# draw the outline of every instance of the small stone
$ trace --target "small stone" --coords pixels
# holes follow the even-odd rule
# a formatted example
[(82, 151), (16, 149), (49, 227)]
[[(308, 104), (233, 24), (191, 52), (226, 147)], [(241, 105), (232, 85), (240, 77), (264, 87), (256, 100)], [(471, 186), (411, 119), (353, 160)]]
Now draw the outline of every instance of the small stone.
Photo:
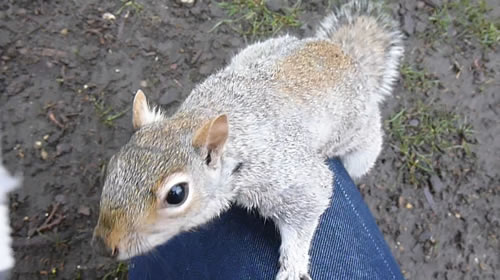
[(60, 32), (61, 35), (66, 36), (69, 32), (70, 31), (66, 28), (63, 28)]
[(430, 179), (430, 183), (432, 188), (433, 188), (434, 192), (438, 193), (442, 191), (445, 187), (445, 186), (441, 179), (436, 175), (432, 175)]
[(51, 137), (47, 134), (43, 136), (43, 140), (45, 140), (45, 141), (49, 139), (47, 138)]
[(47, 160), (48, 156), (48, 154), (43, 148), (40, 153), (40, 155), (43, 160)]
[(416, 7), (417, 5), (417, 9), (421, 9), (425, 7), (425, 3), (422, 1), (417, 1)]
[(23, 219), (23, 221), (28, 222), (30, 220), (28, 216), (25, 216)]
[(408, 202), (409, 203), (406, 203), (405, 207), (408, 209), (412, 209), (413, 207), (413, 205), (412, 204)]
[(189, 5), (194, 3), (194, 0), (181, 0), (180, 2), (184, 4), (189, 4)]
[(83, 87), (83, 89), (88, 89), (88, 85), (86, 84), (84, 84)]
[(142, 80), (140, 83), (140, 85), (142, 88), (146, 88), (148, 85), (147, 81), (146, 80)]
[(34, 145), (34, 146), (36, 149), (40, 149), (42, 146), (42, 142), (40, 141), (36, 141)]
[(170, 67), (171, 70), (176, 70), (177, 68), (177, 64), (173, 63), (175, 64), (171, 64)]
[(85, 216), (89, 216), (90, 214), (90, 208), (87, 206), (80, 206), (78, 209), (78, 213)]
[(24, 151), (21, 149), (20, 148), (17, 152), (17, 156), (20, 158), (24, 158), (25, 156)]
[(16, 13), (17, 15), (22, 16), (26, 15), (27, 14), (27, 10), (23, 8), (21, 8), (17, 10)]
[(398, 204), (400, 208), (404, 207), (406, 200), (403, 196), (400, 196), (398, 200)]
[(67, 197), (63, 194), (59, 194), (55, 196), (55, 201), (61, 204), (66, 204), (67, 200)]
[(92, 60), (96, 58), (99, 54), (101, 50), (97, 47), (93, 45), (84, 45), (77, 51), (78, 55), (86, 60)]
[(455, 217), (459, 219), (461, 218), (461, 217), (460, 213), (456, 212), (458, 213), (455, 213)]
[(417, 119), (413, 119), (409, 121), (409, 125), (413, 127), (417, 127), (419, 124), (419, 120)]
[(61, 143), (56, 146), (56, 156), (59, 156), (66, 153), (70, 152), (72, 150), (72, 146), (70, 144), (66, 143)]
[(486, 219), (489, 223), (493, 224), (498, 223), (496, 224), (500, 224), (500, 216), (499, 216), (493, 211), (490, 212), (486, 214)]
[(431, 232), (426, 230), (427, 231), (422, 232), (418, 237), (418, 240), (423, 243), (424, 242), (428, 240), (431, 240), (432, 238), (432, 234)]
[(120, 69), (116, 68), (118, 69), (115, 69), (116, 74), (117, 73), (120, 73)]
[(103, 14), (102, 18), (105, 20), (112, 21), (116, 19), (115, 15), (114, 15), (111, 13), (107, 12)]

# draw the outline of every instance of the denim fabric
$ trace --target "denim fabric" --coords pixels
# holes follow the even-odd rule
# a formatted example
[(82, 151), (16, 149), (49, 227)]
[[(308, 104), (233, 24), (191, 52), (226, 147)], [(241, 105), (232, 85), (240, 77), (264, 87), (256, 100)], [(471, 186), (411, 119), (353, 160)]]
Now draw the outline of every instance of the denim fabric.
[[(215, 280), (248, 280), (272, 280), (277, 275), (280, 238), (272, 222), (263, 220), (255, 213), (249, 213), (243, 209), (234, 207), (219, 218), (195, 231), (181, 234), (147, 255), (133, 258), (129, 269), (129, 279), (134, 280), (138, 279)], [(331, 206), (323, 215), (312, 244), (310, 272), (313, 280), (340, 279), (403, 279), (401, 272), (359, 191), (340, 162), (336, 160), (329, 160), (329, 165), (335, 176), (335, 187)]]

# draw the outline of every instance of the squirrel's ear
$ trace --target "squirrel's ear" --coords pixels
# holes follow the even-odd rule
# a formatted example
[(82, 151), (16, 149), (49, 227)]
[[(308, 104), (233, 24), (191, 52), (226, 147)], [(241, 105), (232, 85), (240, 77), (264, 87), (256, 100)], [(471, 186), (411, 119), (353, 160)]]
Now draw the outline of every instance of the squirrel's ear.
[(208, 121), (200, 128), (195, 132), (193, 139), (193, 146), (197, 148), (205, 147), (208, 151), (207, 158), (207, 164), (209, 164), (219, 156), (226, 141), (228, 137), (228, 117), (224, 114)]
[(160, 111), (156, 109), (151, 110), (149, 106), (145, 95), (142, 90), (138, 90), (134, 97), (133, 106), (133, 125), (134, 129), (138, 129), (145, 125), (164, 119), (163, 115)]

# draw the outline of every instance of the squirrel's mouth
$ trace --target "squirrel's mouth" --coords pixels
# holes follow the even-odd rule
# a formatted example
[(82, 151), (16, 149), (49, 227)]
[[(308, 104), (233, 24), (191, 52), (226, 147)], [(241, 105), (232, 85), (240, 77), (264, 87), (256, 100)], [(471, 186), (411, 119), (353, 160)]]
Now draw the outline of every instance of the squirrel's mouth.
[(142, 236), (138, 234), (133, 234), (118, 246), (118, 251), (116, 259), (122, 261), (130, 259), (136, 256), (144, 254), (152, 250), (154, 247), (148, 242), (147, 237)]

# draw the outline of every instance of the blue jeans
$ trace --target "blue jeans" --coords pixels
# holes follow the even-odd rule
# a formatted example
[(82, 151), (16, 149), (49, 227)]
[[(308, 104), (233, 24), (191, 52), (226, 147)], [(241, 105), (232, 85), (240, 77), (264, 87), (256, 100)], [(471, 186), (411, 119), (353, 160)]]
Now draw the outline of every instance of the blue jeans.
[[(219, 218), (193, 232), (183, 233), (164, 244), (148, 255), (132, 258), (129, 274), (130, 280), (147, 279), (203, 280), (273, 280), (278, 271), (278, 264), (280, 237), (274, 225), (270, 221), (266, 222), (255, 213), (249, 213), (244, 209), (233, 207)], [(331, 205), (322, 216), (312, 244), (311, 253), (310, 273), (313, 280), (348, 279), (403, 279), (401, 272), (360, 193), (339, 160), (331, 159), (328, 163), (335, 175), (334, 192)]]

